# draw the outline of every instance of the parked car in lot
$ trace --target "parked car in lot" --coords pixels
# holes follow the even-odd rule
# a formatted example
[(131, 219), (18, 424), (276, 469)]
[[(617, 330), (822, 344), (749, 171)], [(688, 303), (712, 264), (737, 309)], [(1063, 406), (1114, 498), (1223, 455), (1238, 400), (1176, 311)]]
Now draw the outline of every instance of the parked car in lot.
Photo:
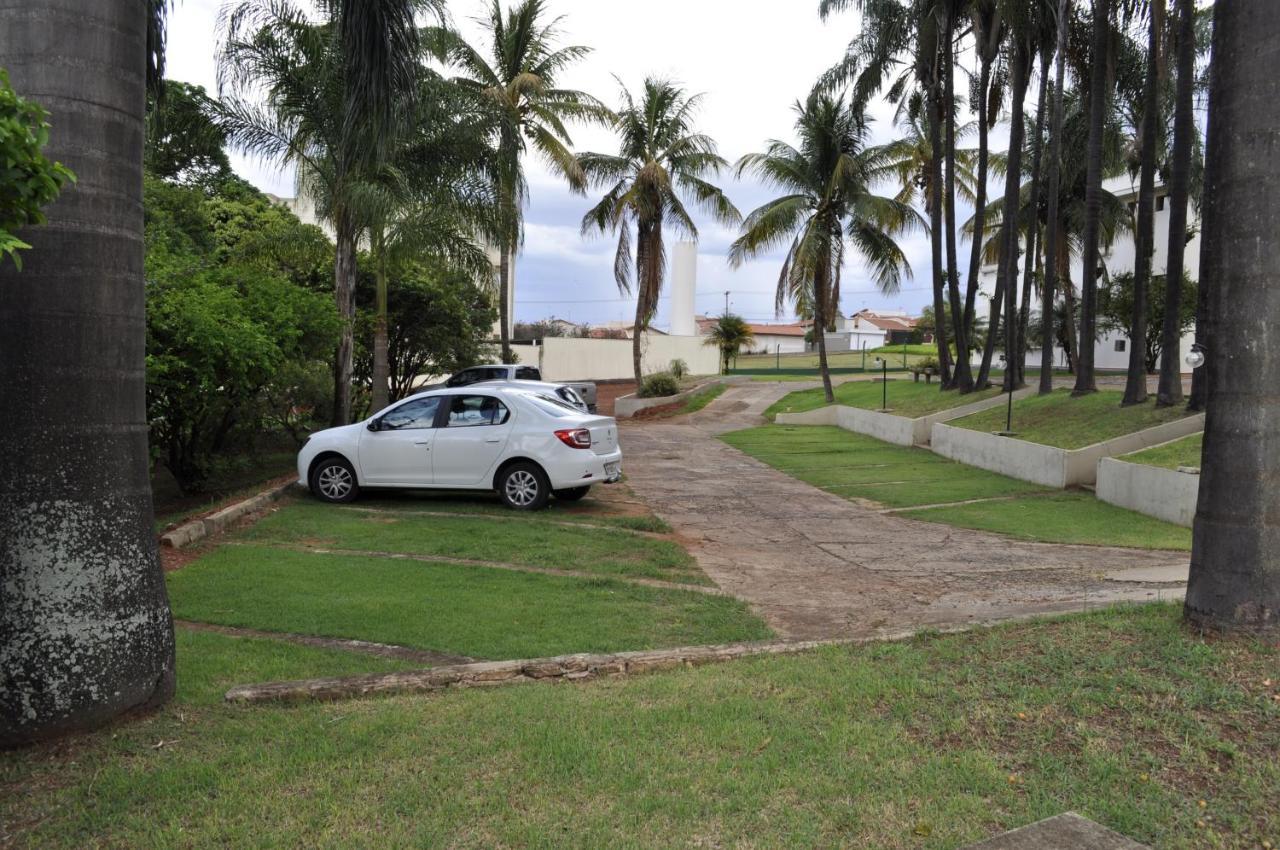
[[(468, 386), (483, 382), (503, 381), (508, 382), (519, 382), (523, 381), (542, 382), (541, 372), (537, 367), (517, 364), (488, 364), (466, 368), (455, 373), (442, 386), (453, 388)], [(557, 395), (575, 405), (580, 401), (589, 412), (596, 412), (597, 387), (593, 382), (583, 381), (562, 383), (551, 383), (546, 385), (558, 388)], [(568, 389), (568, 394), (562, 391)]]
[(616, 420), (584, 412), (555, 396), (515, 385), (486, 384), (422, 392), (396, 403), (362, 422), (317, 432), (301, 447), (297, 462), (299, 477), (317, 498), (331, 502), (350, 502), (364, 489), (401, 488), (495, 490), (509, 507), (525, 511), (543, 508), (552, 495), (561, 500), (580, 500), (595, 483), (613, 483), (621, 477), (621, 457)]

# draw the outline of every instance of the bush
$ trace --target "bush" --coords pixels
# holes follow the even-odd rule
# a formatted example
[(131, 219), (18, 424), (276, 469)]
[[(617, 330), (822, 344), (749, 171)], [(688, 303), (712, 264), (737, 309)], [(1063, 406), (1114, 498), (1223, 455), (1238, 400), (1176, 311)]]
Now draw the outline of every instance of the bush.
[(920, 371), (931, 370), (936, 372), (939, 371), (939, 364), (936, 358), (932, 357), (925, 357), (917, 363), (914, 368)]
[(661, 372), (650, 375), (643, 380), (639, 394), (640, 398), (650, 398), (676, 395), (680, 389), (678, 381), (671, 373)]
[(689, 373), (689, 368), (687, 363), (682, 359), (677, 358), (670, 361), (668, 372), (678, 381), (686, 377)]

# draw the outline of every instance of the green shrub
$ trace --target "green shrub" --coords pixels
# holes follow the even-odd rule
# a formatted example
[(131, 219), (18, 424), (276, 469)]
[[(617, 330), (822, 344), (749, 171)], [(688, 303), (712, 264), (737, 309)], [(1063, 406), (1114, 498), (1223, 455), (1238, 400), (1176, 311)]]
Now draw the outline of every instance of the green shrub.
[(925, 357), (916, 364), (915, 369), (922, 371), (928, 370), (939, 371), (939, 364), (936, 358), (932, 357)]
[(639, 394), (641, 398), (648, 398), (669, 396), (677, 394), (680, 389), (678, 381), (672, 374), (665, 372), (658, 372), (643, 379)]
[(668, 371), (677, 381), (681, 380), (689, 374), (689, 368), (687, 363), (682, 359), (677, 358), (670, 361)]

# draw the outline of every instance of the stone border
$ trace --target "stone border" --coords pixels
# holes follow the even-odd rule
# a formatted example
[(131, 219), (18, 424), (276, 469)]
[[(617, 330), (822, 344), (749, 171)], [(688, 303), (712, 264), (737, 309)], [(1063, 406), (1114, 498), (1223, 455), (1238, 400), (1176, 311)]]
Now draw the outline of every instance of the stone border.
[(638, 392), (617, 397), (614, 403), (614, 419), (629, 419), (642, 410), (674, 404), (681, 402), (715, 384), (728, 383), (723, 376), (718, 378), (705, 381), (688, 390), (669, 396), (662, 397), (642, 398), (638, 397)]
[(160, 536), (160, 544), (176, 549), (188, 546), (213, 534), (221, 532), (234, 522), (251, 513), (258, 511), (279, 500), (291, 488), (301, 484), (297, 481), (288, 481), (224, 508), (208, 516), (192, 520)]
[(933, 427), (931, 447), (934, 452), (953, 460), (1022, 480), (1058, 489), (1095, 483), (1101, 458), (1126, 454), (1174, 440), (1204, 430), (1205, 414), (1198, 414), (1078, 449), (1068, 450), (1026, 441), (939, 423)]
[[(923, 417), (909, 418), (862, 408), (836, 404), (801, 413), (780, 413), (775, 418), (776, 424), (832, 425), (901, 446), (929, 446), (934, 425), (1007, 404), (1007, 395), (1000, 395), (934, 413)], [(1014, 393), (1015, 400), (1027, 397), (1035, 392), (1035, 388), (1025, 388)]]
[(1200, 474), (1129, 462), (1116, 458), (1106, 457), (1099, 460), (1097, 471), (1096, 496), (1099, 500), (1149, 516), (1186, 527), (1191, 528), (1196, 511), (1200, 480)]

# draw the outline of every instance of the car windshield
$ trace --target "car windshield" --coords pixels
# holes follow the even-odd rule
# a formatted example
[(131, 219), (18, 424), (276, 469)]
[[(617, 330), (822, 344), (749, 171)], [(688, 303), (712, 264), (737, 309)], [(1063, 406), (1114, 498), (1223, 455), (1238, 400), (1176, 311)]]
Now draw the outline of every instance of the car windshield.
[(581, 410), (560, 399), (547, 395), (532, 393), (524, 393), (526, 398), (542, 411), (554, 417), (561, 418), (573, 415), (581, 415)]

